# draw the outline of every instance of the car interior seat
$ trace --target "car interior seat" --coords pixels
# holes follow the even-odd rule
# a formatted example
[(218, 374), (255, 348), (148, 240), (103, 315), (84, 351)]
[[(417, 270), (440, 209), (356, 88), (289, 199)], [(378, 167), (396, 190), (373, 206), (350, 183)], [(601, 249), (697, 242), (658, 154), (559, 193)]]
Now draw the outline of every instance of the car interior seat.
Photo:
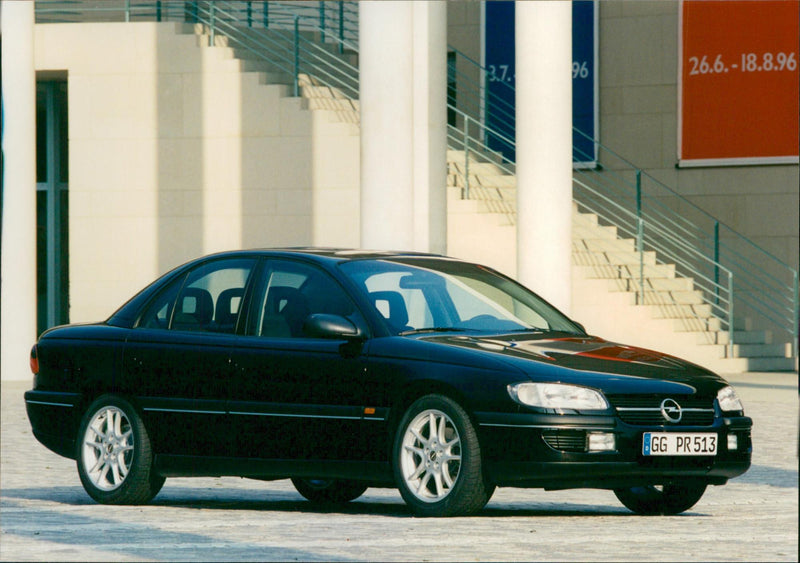
[(241, 304), (242, 297), (244, 293), (244, 288), (229, 288), (219, 293), (216, 305), (214, 319), (218, 332), (230, 333), (234, 332), (237, 317)]
[(303, 324), (311, 312), (305, 296), (296, 288), (280, 286), (269, 287), (262, 324), (262, 336), (286, 336), (284, 325), (288, 330), (288, 334), (292, 337), (300, 337), (303, 333)]
[(213, 300), (210, 293), (206, 289), (189, 287), (182, 291), (178, 300), (177, 307), (172, 324), (172, 330), (206, 330), (209, 326), (212, 320), (214, 312)]
[(413, 329), (408, 324), (409, 317), (405, 301), (399, 292), (391, 291), (376, 291), (369, 294), (373, 304), (378, 311), (386, 320), (392, 330), (396, 332)]

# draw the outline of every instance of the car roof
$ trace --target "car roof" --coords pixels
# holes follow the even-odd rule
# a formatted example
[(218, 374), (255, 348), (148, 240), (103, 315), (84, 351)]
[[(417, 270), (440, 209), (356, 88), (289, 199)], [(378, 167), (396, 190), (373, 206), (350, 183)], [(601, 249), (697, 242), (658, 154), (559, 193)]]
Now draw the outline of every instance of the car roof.
[(300, 256), (310, 258), (320, 262), (339, 262), (363, 260), (402, 258), (420, 258), (450, 260), (456, 260), (442, 255), (411, 251), (376, 250), (330, 247), (282, 247), (280, 248), (265, 248), (248, 250), (220, 252), (214, 255), (219, 257), (227, 255), (254, 254), (265, 256)]

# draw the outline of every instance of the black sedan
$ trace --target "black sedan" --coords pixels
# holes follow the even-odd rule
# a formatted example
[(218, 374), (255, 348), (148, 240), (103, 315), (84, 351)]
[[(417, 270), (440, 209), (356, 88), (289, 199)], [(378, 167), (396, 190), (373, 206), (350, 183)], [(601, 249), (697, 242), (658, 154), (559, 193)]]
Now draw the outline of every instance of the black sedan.
[(58, 327), (43, 333), (31, 353), (34, 387), (24, 395), (35, 438), (54, 452), (76, 460), (80, 480), (90, 496), (100, 503), (130, 504), (150, 502), (168, 477), (233, 475), (264, 480), (290, 478), (302, 496), (317, 502), (344, 502), (357, 498), (369, 487), (396, 487), (415, 514), (427, 516), (464, 515), (482, 509), (497, 486), (557, 489), (585, 487), (611, 489), (625, 506), (640, 514), (677, 514), (694, 506), (709, 485), (720, 485), (748, 470), (751, 458), (751, 423), (733, 389), (718, 375), (674, 357), (601, 340), (518, 283), (484, 266), (427, 254), (303, 249), (228, 252), (204, 257), (173, 270), (140, 292), (103, 323)]

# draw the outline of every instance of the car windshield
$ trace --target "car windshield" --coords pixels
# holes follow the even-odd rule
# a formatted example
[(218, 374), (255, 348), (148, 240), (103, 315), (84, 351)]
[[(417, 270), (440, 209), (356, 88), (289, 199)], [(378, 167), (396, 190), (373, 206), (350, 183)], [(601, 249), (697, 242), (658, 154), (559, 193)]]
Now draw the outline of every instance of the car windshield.
[(372, 304), (385, 320), (393, 333), (477, 331), (495, 333), (505, 333), (517, 331), (583, 333), (581, 328), (529, 290), (485, 267), (453, 260), (409, 257), (375, 260), (355, 260), (341, 264), (341, 269), (365, 293)]

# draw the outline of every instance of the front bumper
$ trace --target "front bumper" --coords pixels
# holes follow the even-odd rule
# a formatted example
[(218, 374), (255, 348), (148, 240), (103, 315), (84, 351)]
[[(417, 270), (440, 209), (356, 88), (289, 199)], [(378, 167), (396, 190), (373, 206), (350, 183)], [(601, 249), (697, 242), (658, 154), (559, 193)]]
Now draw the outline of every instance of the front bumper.
[[(531, 487), (557, 489), (585, 487), (611, 489), (653, 484), (664, 484), (689, 478), (712, 484), (720, 484), (747, 471), (751, 463), (752, 447), (751, 435), (752, 419), (744, 416), (726, 417), (717, 415), (710, 426), (642, 426), (627, 424), (615, 416), (608, 416), (477, 413), (483, 456), (489, 478), (498, 486)], [(646, 456), (641, 452), (644, 432), (716, 433), (718, 437), (717, 453), (713, 456)], [(588, 441), (581, 438), (592, 433), (610, 433), (614, 435), (616, 448), (612, 451), (588, 451)], [(736, 434), (736, 449), (728, 449), (728, 434)]]

